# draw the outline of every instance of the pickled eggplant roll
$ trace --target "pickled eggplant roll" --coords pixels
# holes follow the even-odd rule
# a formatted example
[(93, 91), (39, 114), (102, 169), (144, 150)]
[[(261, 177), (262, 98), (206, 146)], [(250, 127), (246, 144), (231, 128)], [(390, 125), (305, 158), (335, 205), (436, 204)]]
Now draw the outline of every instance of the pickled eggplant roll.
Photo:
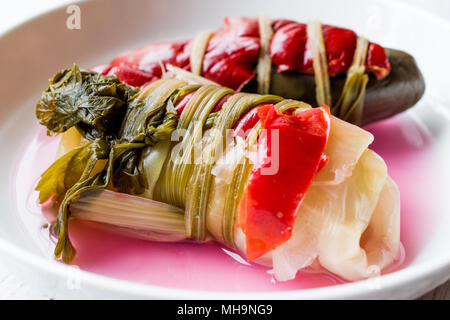
[(106, 76), (74, 67), (57, 73), (37, 104), (36, 114), (41, 124), (46, 126), (50, 135), (62, 133), (58, 158), (42, 175), (36, 188), (41, 202), (52, 201), (58, 206), (58, 217), (53, 229), (58, 239), (54, 254), (69, 263), (77, 253), (69, 240), (68, 225), (70, 219), (81, 219), (101, 223), (124, 235), (156, 241), (217, 241), (234, 249), (248, 260), (273, 267), (276, 278), (281, 281), (293, 279), (300, 269), (324, 269), (352, 282), (378, 274), (397, 258), (400, 243), (399, 191), (387, 172), (386, 164), (381, 157), (368, 148), (374, 138), (369, 132), (331, 115), (328, 105), (312, 108), (306, 103), (270, 95), (238, 93), (228, 88), (210, 84), (208, 80), (175, 68), (162, 79), (155, 81), (141, 89), (130, 87), (113, 76)]
[(106, 74), (115, 74), (123, 81), (134, 86), (141, 86), (161, 77), (167, 64), (182, 68), (222, 85), (238, 91), (276, 94), (288, 98), (304, 101), (315, 107), (325, 103), (331, 107), (332, 114), (344, 120), (360, 126), (393, 116), (415, 105), (423, 95), (425, 86), (423, 77), (413, 57), (402, 51), (384, 48), (357, 35), (351, 30), (313, 22), (305, 24), (283, 19), (274, 20), (261, 16), (256, 19), (252, 18), (242, 18), (226, 19), (221, 29), (200, 31), (195, 37), (187, 41), (154, 44), (119, 55), (108, 64), (94, 67), (93, 70)]

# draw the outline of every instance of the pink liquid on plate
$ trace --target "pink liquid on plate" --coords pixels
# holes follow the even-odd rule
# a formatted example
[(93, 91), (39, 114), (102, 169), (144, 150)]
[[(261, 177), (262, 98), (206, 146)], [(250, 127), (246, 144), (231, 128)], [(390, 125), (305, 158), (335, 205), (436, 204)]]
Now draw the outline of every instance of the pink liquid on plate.
[[(178, 288), (224, 291), (263, 291), (292, 290), (336, 285), (343, 282), (328, 274), (299, 272), (294, 280), (283, 282), (276, 282), (268, 267), (249, 264), (235, 256), (222, 245), (215, 243), (200, 244), (188, 243), (157, 243), (129, 238), (112, 233), (93, 223), (78, 221), (72, 221), (70, 225), (70, 233), (72, 241), (77, 250), (77, 255), (73, 263), (84, 270), (120, 279), (155, 285)], [(402, 115), (366, 128), (375, 135), (375, 141), (371, 147), (385, 159), (389, 169), (389, 173), (399, 186), (401, 193), (401, 238), (405, 251), (406, 259), (401, 258), (391, 271), (412, 261), (421, 244), (429, 226), (429, 220), (425, 216), (428, 209), (426, 200), (433, 191), (433, 184), (427, 171), (432, 147), (430, 140), (425, 133), (410, 117)], [(17, 165), (14, 194), (21, 218), (36, 242), (50, 257), (54, 245), (50, 240), (47, 230), (42, 228), (45, 223), (43, 216), (48, 217), (55, 214), (51, 209), (38, 205), (37, 193), (33, 190), (41, 174), (54, 160), (59, 139), (46, 137), (44, 128), (36, 128), (37, 133), (31, 139)]]

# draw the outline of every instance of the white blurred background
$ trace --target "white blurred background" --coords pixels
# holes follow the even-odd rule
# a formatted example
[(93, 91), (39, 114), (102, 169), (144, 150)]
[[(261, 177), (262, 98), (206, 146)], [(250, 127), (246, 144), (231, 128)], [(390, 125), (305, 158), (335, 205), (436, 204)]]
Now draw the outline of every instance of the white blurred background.
[[(26, 0), (2, 0), (0, 7), (0, 33), (6, 29), (10, 28), (22, 22), (35, 15), (53, 8), (64, 5), (71, 2), (70, 0), (32, 0), (34, 1)], [(395, 0), (398, 1), (408, 3), (424, 8), (424, 10), (429, 10), (445, 18), (450, 20), (450, 1), (446, 0)]]

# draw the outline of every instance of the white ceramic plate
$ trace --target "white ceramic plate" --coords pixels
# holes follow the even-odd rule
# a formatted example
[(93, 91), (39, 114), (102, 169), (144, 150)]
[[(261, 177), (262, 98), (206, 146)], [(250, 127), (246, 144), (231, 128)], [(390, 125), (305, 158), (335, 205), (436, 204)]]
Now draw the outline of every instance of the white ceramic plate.
[[(149, 1), (137, 0), (124, 2), (119, 0), (99, 0), (79, 3), (81, 10), (81, 30), (69, 30), (66, 26), (66, 6), (39, 16), (2, 35), (0, 39), (0, 144), (1, 150), (0, 167), (0, 254), (7, 259), (9, 264), (42, 288), (49, 296), (60, 297), (107, 298), (246, 298), (293, 299), (406, 298), (417, 297), (448, 279), (450, 275), (450, 168), (448, 164), (450, 153), (450, 95), (447, 78), (450, 73), (450, 66), (447, 61), (450, 44), (444, 40), (450, 32), (450, 25), (442, 19), (409, 6), (383, 1), (362, 1), (352, 0), (330, 1), (300, 1), (296, 0), (258, 1), (157, 0)], [(404, 268), (379, 278), (376, 284), (364, 281), (324, 288), (276, 292), (234, 293), (215, 291), (196, 291), (141, 284), (119, 280), (71, 268), (46, 257), (38, 248), (26, 225), (19, 217), (16, 193), (13, 189), (15, 174), (14, 169), (22, 154), (22, 149), (35, 131), (34, 105), (49, 77), (56, 71), (75, 62), (86, 67), (109, 61), (117, 53), (152, 42), (188, 38), (201, 29), (219, 26), (224, 16), (254, 16), (261, 13), (304, 21), (318, 19), (327, 23), (348, 27), (385, 46), (402, 49), (414, 55), (425, 76), (428, 89), (424, 98), (413, 110), (406, 112), (395, 131), (380, 132), (377, 144), (389, 146), (391, 134), (403, 134), (405, 147), (399, 146), (396, 160), (409, 164), (410, 179), (408, 183), (416, 196), (415, 203), (421, 203), (420, 216), (408, 216), (408, 212), (402, 211), (402, 218), (412, 223), (417, 219), (414, 230), (420, 242)], [(426, 161), (415, 162), (417, 155), (407, 150), (424, 148), (424, 138), (427, 142)], [(408, 171), (402, 177), (408, 177)]]

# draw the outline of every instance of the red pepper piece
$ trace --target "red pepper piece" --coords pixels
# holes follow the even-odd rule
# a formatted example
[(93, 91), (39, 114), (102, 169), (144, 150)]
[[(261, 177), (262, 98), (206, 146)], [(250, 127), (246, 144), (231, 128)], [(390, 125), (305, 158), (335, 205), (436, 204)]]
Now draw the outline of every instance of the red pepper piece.
[(260, 119), (258, 115), (258, 108), (262, 108), (268, 106), (274, 106), (274, 104), (264, 104), (257, 107), (251, 109), (242, 115), (241, 117), (235, 125), (233, 129), (234, 129), (234, 133), (233, 135), (234, 137), (239, 136), (245, 139), (247, 136), (249, 132), (257, 123)]
[(211, 113), (217, 112), (221, 110), (223, 106), (226, 102), (232, 95), (231, 94), (227, 94), (220, 100), (219, 101), (216, 105), (211, 111)]
[(372, 72), (379, 80), (385, 77), (389, 74), (390, 68), (390, 64), (385, 51), (384, 48), (377, 44), (371, 43), (369, 45), (367, 56), (366, 66), (369, 72)]
[(254, 77), (255, 73), (254, 71), (258, 57), (260, 44), (258, 25), (256, 19), (242, 18), (230, 19), (226, 18), (225, 23), (214, 35), (210, 40), (203, 61), (203, 76), (222, 85), (238, 91), (249, 81)]
[(291, 71), (296, 70), (303, 71), (303, 67), (304, 55), (306, 51), (306, 44), (307, 40), (306, 25), (287, 20), (276, 20), (273, 24), (274, 33), (272, 39), (270, 47), (270, 52), (272, 61), (278, 68), (278, 72)]
[[(211, 80), (238, 91), (249, 81), (255, 76), (254, 70), (258, 58), (259, 50), (259, 34), (258, 25), (255, 19), (243, 18), (230, 19), (226, 18), (225, 23), (214, 35), (210, 40), (204, 56), (203, 62), (202, 75)], [(147, 46), (136, 50), (125, 53), (115, 58), (111, 63), (112, 66), (125, 66), (145, 72), (159, 78), (162, 74), (161, 65), (171, 64), (178, 67), (190, 70), (189, 60), (190, 56), (190, 41), (180, 41), (182, 42), (156, 44)]]
[[(353, 61), (353, 58), (356, 47), (357, 35), (352, 31), (347, 29), (339, 28), (327, 25), (323, 25), (323, 32), (328, 64), (328, 72), (330, 76), (337, 76), (335, 75), (346, 73), (350, 67)], [(309, 57), (309, 61), (305, 61), (305, 65), (310, 64), (312, 69), (312, 57)], [(308, 51), (308, 56), (312, 55), (310, 54), (309, 44), (307, 45)]]
[[(187, 104), (195, 93), (195, 91), (191, 92), (185, 96), (175, 104), (175, 108), (177, 112), (178, 115), (181, 115), (185, 108)], [(211, 113), (217, 112), (221, 110), (223, 105), (227, 101), (230, 96), (231, 98), (231, 94), (227, 94), (222, 98), (219, 101), (214, 107), (211, 111)]]
[(187, 104), (195, 93), (195, 91), (194, 91), (187, 94), (180, 100), (175, 104), (175, 110), (176, 110), (178, 115), (180, 116), (184, 110)]
[[(327, 163), (327, 158), (324, 152), (329, 135), (330, 127), (329, 107), (324, 107), (307, 110), (294, 115), (282, 114), (271, 105), (258, 108), (258, 115), (267, 134), (261, 136), (258, 142), (258, 162), (253, 166), (247, 187), (240, 204), (240, 226), (246, 236), (246, 254), (249, 261), (256, 259), (288, 240), (291, 236), (296, 214), (312, 181), (321, 168)], [(275, 174), (268, 175), (263, 172), (273, 165), (271, 155), (276, 159), (276, 155), (272, 153), (272, 143), (273, 129), (278, 129), (278, 169)]]
[[(210, 39), (203, 59), (202, 74), (206, 78), (238, 91), (255, 76), (255, 68), (257, 63), (260, 46), (258, 20), (249, 18), (238, 18), (230, 19), (226, 18), (224, 24)], [(277, 67), (279, 72), (288, 71), (295, 71), (302, 74), (313, 74), (312, 59), (306, 29), (306, 25), (288, 20), (275, 20), (273, 24), (274, 33), (270, 47), (270, 52), (273, 64)], [(190, 41), (178, 41), (180, 42), (154, 44), (117, 56), (110, 65), (120, 67), (124, 66), (147, 73), (158, 79), (163, 75), (161, 67), (170, 64), (190, 71)], [(328, 70), (331, 77), (347, 72), (352, 62), (357, 38), (356, 34), (350, 30), (327, 25), (323, 25), (323, 32), (328, 62)], [(388, 75), (390, 70), (390, 65), (383, 47), (370, 42), (366, 63), (367, 71), (373, 73), (380, 79)]]
[[(203, 61), (203, 76), (222, 85), (239, 91), (244, 85), (254, 77), (254, 70), (257, 60), (259, 52), (259, 34), (258, 25), (255, 19), (243, 18), (238, 18), (230, 20), (226, 17), (224, 26), (218, 30), (210, 40)], [(162, 74), (161, 65), (171, 64), (178, 67), (190, 70), (190, 41), (180, 41), (182, 42), (154, 44), (135, 50), (127, 52), (117, 57), (111, 62), (111, 66), (124, 66), (146, 72), (156, 77), (160, 78)]]
[(162, 72), (161, 65), (171, 64), (181, 68), (186, 68), (189, 63), (189, 41), (180, 41), (182, 42), (165, 43), (149, 45), (139, 49), (127, 52), (113, 59), (111, 63), (112, 66), (125, 66), (145, 72), (159, 78), (162, 76)]
[[(273, 25), (274, 33), (270, 48), (271, 57), (274, 64), (278, 66), (278, 72), (289, 71), (295, 71), (306, 74), (313, 74), (312, 56), (307, 35), (307, 25), (287, 20), (276, 20)], [(352, 63), (356, 45), (357, 36), (353, 31), (346, 29), (327, 25), (323, 25), (323, 33), (328, 63), (328, 69), (329, 75), (333, 77), (347, 72)], [(374, 43), (370, 43), (366, 62), (367, 70), (374, 73), (379, 79), (388, 75), (390, 70), (390, 65), (385, 52), (384, 48)]]
[(143, 72), (123, 65), (124, 66), (114, 66), (108, 71), (108, 75), (115, 75), (122, 81), (132, 86), (141, 86), (155, 80), (156, 77), (148, 73)]

